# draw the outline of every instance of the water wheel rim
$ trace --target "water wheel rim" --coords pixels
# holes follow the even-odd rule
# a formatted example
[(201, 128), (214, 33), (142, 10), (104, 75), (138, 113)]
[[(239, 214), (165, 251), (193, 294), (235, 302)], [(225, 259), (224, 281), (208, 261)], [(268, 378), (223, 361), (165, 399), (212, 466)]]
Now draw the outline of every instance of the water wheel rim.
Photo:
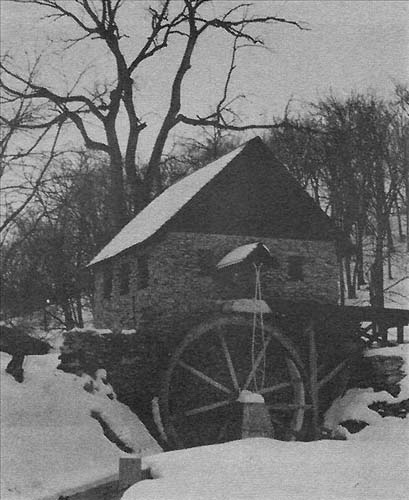
[[(220, 391), (224, 398), (211, 405), (207, 405), (210, 409), (206, 410), (206, 405), (179, 415), (186, 417), (202, 412), (214, 410), (230, 405), (237, 400), (237, 392), (240, 388), (228, 355), (221, 340), (222, 349), (231, 379), (231, 386), (227, 387), (223, 384), (185, 362), (182, 358), (187, 349), (191, 348), (192, 344), (201, 339), (204, 334), (214, 335), (226, 326), (233, 327), (248, 328), (250, 323), (249, 317), (242, 315), (219, 315), (206, 322), (200, 324), (191, 330), (185, 337), (175, 351), (171, 359), (163, 380), (160, 397), (160, 409), (166, 433), (173, 446), (177, 448), (185, 448), (185, 442), (175, 427), (175, 411), (170, 411), (170, 396), (172, 377), (177, 369), (181, 367), (190, 375), (202, 380), (203, 384), (207, 383), (215, 391)], [(284, 384), (287, 388), (297, 385), (296, 403), (300, 409), (288, 407), (287, 411), (294, 411), (294, 416), (291, 430), (294, 437), (301, 429), (305, 410), (304, 370), (301, 359), (290, 341), (277, 326), (267, 325), (265, 329), (268, 336), (281, 346), (286, 357), (286, 362), (289, 367), (292, 381), (265, 388), (260, 392), (265, 396), (284, 388)], [(248, 378), (244, 386), (248, 386)]]

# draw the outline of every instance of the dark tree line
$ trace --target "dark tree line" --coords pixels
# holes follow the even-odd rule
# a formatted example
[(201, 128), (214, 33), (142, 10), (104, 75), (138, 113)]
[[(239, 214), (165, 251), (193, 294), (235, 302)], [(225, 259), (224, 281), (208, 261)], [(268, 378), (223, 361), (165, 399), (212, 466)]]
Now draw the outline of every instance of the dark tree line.
[(268, 139), (272, 148), (287, 167), (352, 241), (354, 245), (354, 253), (345, 257), (342, 263), (341, 281), (342, 301), (346, 287), (348, 298), (355, 298), (357, 289), (368, 283), (373, 306), (384, 307), (384, 261), (387, 260), (389, 278), (392, 279), (391, 257), (394, 251), (392, 216), (396, 217), (398, 237), (402, 242), (409, 237), (408, 231), (403, 229), (404, 221), (408, 213), (408, 156), (409, 122), (407, 103), (408, 94), (403, 87), (396, 87), (396, 98), (386, 102), (372, 95), (354, 94), (344, 100), (331, 96), (313, 105), (307, 115), (298, 118), (296, 128), (272, 131)]
[(46, 308), (48, 304), (56, 305), (63, 314), (63, 319), (55, 318), (66, 327), (83, 326), (82, 310), (83, 300), (92, 298), (92, 284), (86, 266), (92, 257), (107, 241), (110, 233), (107, 229), (108, 211), (108, 183), (105, 175), (103, 158), (83, 152), (73, 155), (70, 161), (66, 160), (54, 167), (52, 174), (36, 193), (35, 201), (28, 211), (16, 218), (13, 234), (3, 245), (1, 254), (2, 274), (1, 300), (3, 312), (10, 316), (17, 316)]

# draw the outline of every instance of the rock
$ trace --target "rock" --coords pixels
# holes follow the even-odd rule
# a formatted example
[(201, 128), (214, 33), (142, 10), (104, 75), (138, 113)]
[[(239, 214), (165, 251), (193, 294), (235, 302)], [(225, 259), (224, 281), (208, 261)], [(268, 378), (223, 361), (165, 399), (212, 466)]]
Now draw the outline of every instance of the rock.
[(404, 360), (399, 356), (372, 356), (365, 357), (357, 368), (350, 382), (350, 387), (357, 387), (361, 388), (372, 387), (376, 392), (385, 390), (394, 396), (398, 395), (400, 391), (399, 383), (406, 375), (402, 368), (404, 364)]
[(359, 420), (344, 420), (340, 425), (348, 430), (349, 433), (353, 434), (358, 432), (369, 425), (369, 424), (363, 421)]
[(370, 409), (375, 411), (383, 417), (391, 417), (389, 416), (400, 418), (405, 418), (409, 412), (409, 399), (399, 402), (400, 403), (389, 404), (385, 402), (376, 402), (369, 406)]

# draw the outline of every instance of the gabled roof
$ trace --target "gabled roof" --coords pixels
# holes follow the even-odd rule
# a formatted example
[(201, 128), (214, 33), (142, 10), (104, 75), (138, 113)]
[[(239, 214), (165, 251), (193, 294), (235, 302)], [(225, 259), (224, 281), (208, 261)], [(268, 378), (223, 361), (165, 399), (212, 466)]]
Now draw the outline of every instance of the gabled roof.
[(150, 239), (166, 226), (174, 231), (214, 234), (230, 234), (252, 236), (258, 239), (264, 237), (309, 240), (337, 241), (339, 250), (344, 253), (348, 247), (346, 236), (338, 230), (333, 222), (264, 144), (260, 138), (256, 137), (215, 161), (187, 176), (168, 188), (137, 215), (106, 245), (90, 263), (90, 266), (111, 258)]
[(110, 258), (128, 249), (145, 241), (152, 236), (160, 229), (177, 213), (207, 184), (213, 179), (244, 150), (246, 143), (215, 161), (185, 177), (168, 188), (156, 198), (127, 224), (119, 232), (94, 258), (89, 265), (90, 266)]

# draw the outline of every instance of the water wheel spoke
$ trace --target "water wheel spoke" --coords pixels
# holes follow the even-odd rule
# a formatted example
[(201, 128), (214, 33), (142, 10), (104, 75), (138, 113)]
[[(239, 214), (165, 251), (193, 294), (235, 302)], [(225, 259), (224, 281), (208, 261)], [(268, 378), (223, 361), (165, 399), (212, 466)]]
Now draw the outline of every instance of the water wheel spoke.
[(233, 401), (229, 400), (224, 400), (218, 402), (206, 405), (186, 411), (182, 414), (185, 416), (191, 416), (203, 413), (223, 407), (229, 405)]
[(233, 384), (235, 390), (239, 390), (239, 385), (235, 369), (232, 360), (224, 335), (219, 331), (218, 334), (227, 363), (229, 371)]
[(253, 366), (248, 376), (244, 385), (243, 390), (247, 390), (251, 382), (254, 378), (257, 371), (262, 360), (265, 356), (266, 351), (268, 346), (272, 339), (272, 338), (271, 334), (265, 341), (263, 346), (259, 353), (258, 354)]
[(310, 405), (303, 405), (292, 403), (271, 403), (273, 404), (268, 404), (266, 405), (269, 410), (287, 411), (291, 411), (303, 409), (308, 409), (312, 406)]
[(264, 388), (258, 391), (260, 395), (261, 394), (268, 394), (282, 390), (288, 388), (292, 386), (292, 383), (290, 382), (281, 382), (283, 383), (276, 384), (272, 386)]
[(287, 425), (285, 424), (280, 420), (276, 417), (270, 415), (270, 419), (272, 423), (277, 425), (281, 428), (287, 428)]
[[(179, 448), (209, 444), (225, 441), (234, 438), (240, 420), (239, 415), (232, 411), (240, 391), (253, 389), (265, 397), (276, 439), (288, 440), (303, 437), (301, 433), (306, 409), (303, 377), (301, 373), (303, 366), (293, 345), (281, 332), (278, 326), (265, 324), (263, 329), (257, 324), (257, 333), (265, 333), (254, 340), (252, 333), (254, 326), (247, 316), (233, 314), (231, 315), (219, 315), (194, 327), (183, 340), (172, 356), (161, 390), (161, 407), (165, 431), (169, 438), (170, 445)], [(256, 376), (261, 390), (257, 391)], [(262, 376), (266, 382), (261, 383)]]
[(202, 380), (216, 388), (228, 394), (231, 394), (231, 391), (226, 387), (205, 374), (199, 370), (189, 365), (181, 360), (178, 360), (178, 365), (182, 367)]

